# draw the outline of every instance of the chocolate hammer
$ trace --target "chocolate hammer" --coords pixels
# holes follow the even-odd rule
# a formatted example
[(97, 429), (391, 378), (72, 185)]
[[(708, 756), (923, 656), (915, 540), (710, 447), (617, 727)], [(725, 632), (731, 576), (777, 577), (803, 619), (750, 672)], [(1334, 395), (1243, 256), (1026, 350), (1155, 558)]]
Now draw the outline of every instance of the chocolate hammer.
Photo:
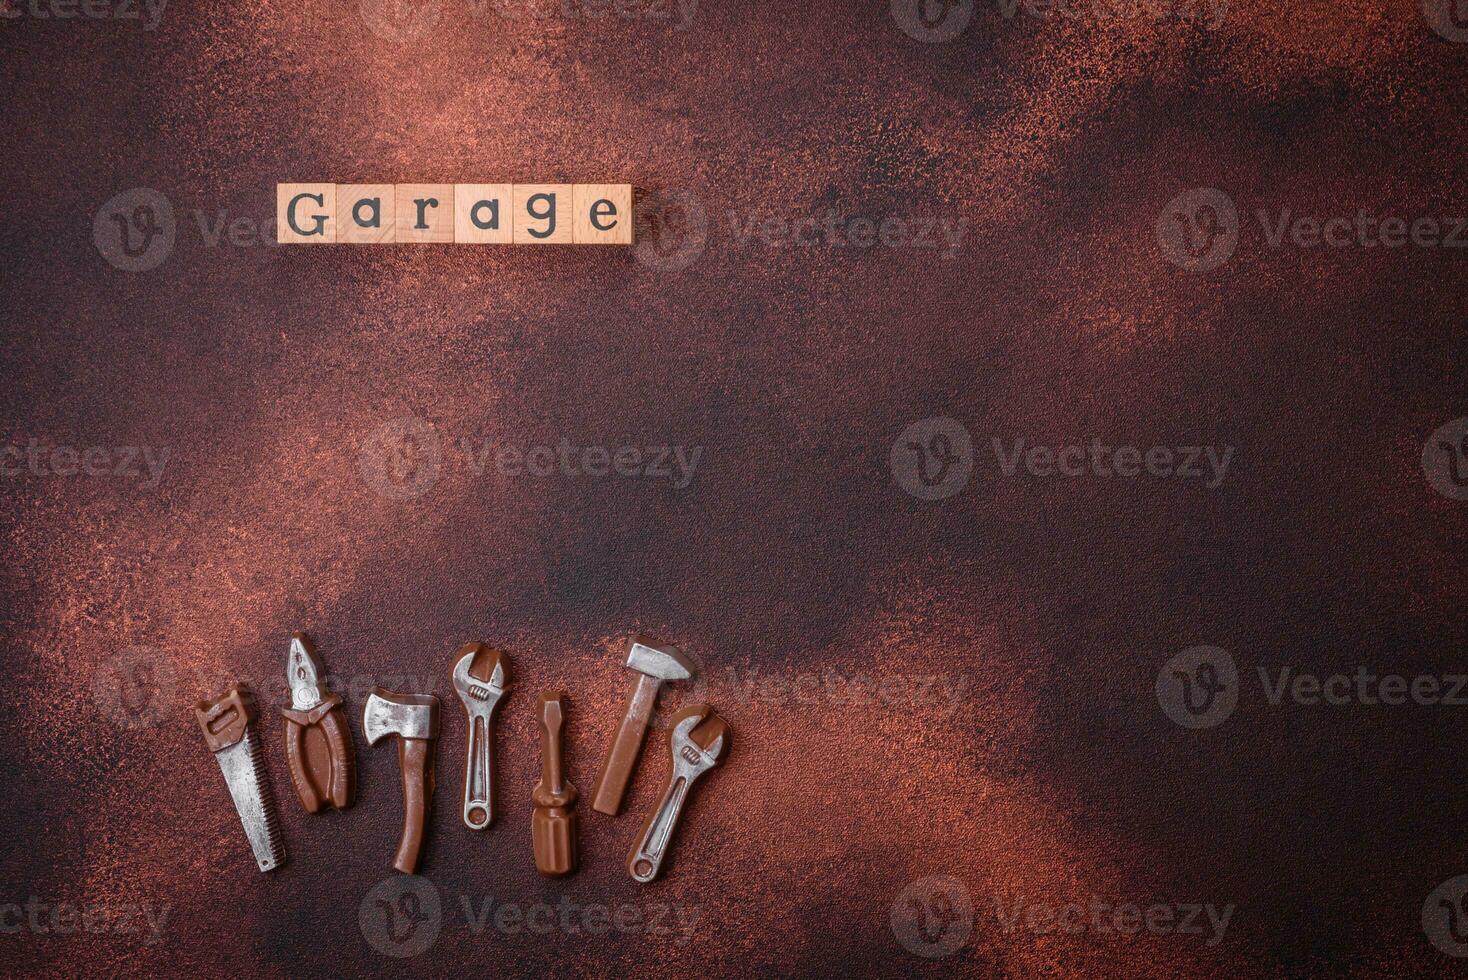
[(421, 854), (434, 787), (434, 746), (439, 733), (438, 700), (432, 695), (401, 694), (378, 687), (368, 698), (364, 710), (363, 731), (371, 745), (392, 734), (399, 738), (399, 755), (404, 803), (404, 816), (399, 846), (393, 862), (394, 869), (406, 874), (415, 873)]
[(697, 672), (694, 664), (675, 646), (661, 644), (649, 637), (635, 636), (630, 640), (626, 665), (639, 673), (637, 684), (602, 766), (592, 794), (592, 808), (598, 812), (614, 816), (619, 813), (625, 791), (638, 757), (660, 686), (663, 682), (689, 679)]

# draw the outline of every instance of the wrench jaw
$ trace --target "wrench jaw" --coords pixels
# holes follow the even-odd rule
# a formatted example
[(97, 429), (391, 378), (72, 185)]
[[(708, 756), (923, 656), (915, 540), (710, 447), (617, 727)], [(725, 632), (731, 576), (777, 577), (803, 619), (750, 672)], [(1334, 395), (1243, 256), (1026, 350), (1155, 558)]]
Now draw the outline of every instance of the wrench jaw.
[(507, 659), (504, 653), (481, 643), (470, 643), (460, 648), (452, 674), (454, 688), (466, 711), (468, 730), (462, 820), (470, 830), (485, 830), (493, 820), (493, 793), (492, 724), (494, 711), (507, 689)]

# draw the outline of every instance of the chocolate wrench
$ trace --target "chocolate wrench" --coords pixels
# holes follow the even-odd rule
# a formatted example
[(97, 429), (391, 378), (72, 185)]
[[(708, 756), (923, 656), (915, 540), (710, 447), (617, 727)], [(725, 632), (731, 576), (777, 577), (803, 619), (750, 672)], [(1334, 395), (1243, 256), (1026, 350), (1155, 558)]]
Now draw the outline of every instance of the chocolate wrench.
[(706, 704), (695, 704), (678, 713), (669, 741), (672, 764), (670, 780), (659, 804), (650, 815), (637, 844), (628, 857), (627, 867), (634, 880), (644, 884), (658, 877), (670, 840), (694, 781), (719, 763), (724, 751), (726, 736), (731, 733), (728, 724)]
[(468, 733), (462, 821), (472, 830), (484, 830), (492, 821), (493, 768), (492, 757), (492, 721), (495, 708), (506, 690), (506, 662), (504, 653), (481, 643), (469, 643), (461, 647), (452, 675), (454, 687), (465, 708), (468, 719)]

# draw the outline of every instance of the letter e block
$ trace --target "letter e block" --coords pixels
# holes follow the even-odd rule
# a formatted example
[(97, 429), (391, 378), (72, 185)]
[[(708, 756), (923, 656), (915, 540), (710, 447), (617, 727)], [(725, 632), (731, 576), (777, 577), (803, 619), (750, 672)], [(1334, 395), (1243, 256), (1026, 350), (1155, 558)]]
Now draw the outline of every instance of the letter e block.
[(626, 184), (576, 184), (574, 190), (574, 240), (576, 244), (604, 244), (629, 245), (633, 243), (633, 187)]

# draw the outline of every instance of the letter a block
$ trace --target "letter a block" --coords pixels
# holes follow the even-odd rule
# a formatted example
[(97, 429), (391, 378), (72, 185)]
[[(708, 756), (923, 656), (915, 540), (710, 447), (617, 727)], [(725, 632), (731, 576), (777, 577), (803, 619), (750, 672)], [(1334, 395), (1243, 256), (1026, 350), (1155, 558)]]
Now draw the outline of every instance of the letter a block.
[(490, 244), (507, 244), (512, 242), (513, 220), (512, 184), (456, 184), (455, 188), (454, 239), (455, 243)]
[(348, 185), (337, 185), (336, 202), (336, 241), (340, 243), (367, 244), (391, 243), (395, 242), (396, 214), (396, 197), (394, 184)]

